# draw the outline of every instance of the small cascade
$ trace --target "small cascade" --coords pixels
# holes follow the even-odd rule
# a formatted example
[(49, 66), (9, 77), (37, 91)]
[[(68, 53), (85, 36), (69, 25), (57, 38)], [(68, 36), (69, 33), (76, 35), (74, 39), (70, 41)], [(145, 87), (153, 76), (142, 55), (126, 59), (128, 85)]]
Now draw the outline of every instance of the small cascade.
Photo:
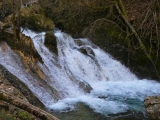
[[(65, 112), (74, 110), (79, 103), (82, 103), (93, 111), (107, 117), (112, 114), (116, 114), (123, 113), (130, 111), (134, 112), (135, 111), (142, 112), (145, 116), (145, 109), (144, 111), (143, 101), (146, 96), (153, 95), (160, 95), (160, 83), (153, 80), (140, 80), (127, 68), (119, 62), (115, 60), (107, 53), (102, 50), (86, 39), (74, 39), (67, 34), (60, 31), (53, 32), (57, 39), (57, 43), (58, 55), (53, 53), (44, 45), (45, 33), (36, 33), (30, 30), (24, 30), (23, 32), (26, 36), (30, 36), (32, 39), (35, 47), (42, 59), (44, 63), (37, 63), (41, 70), (45, 75), (45, 84), (37, 80), (28, 73), (26, 71), (17, 55), (5, 44), (7, 50), (3, 48), (4, 44), (1, 44), (0, 49), (0, 64), (7, 68), (10, 72), (16, 76), (26, 84), (33, 92), (46, 106), (52, 110), (56, 111)], [(58, 102), (57, 99), (51, 89), (57, 90), (58, 96)]]
[[(47, 106), (55, 102), (54, 95), (52, 91), (48, 89), (44, 82), (37, 80), (28, 73), (23, 64), (22, 64), (20, 59), (18, 55), (13, 52), (6, 43), (1, 43), (0, 46), (0, 64), (6, 68), (11, 73), (21, 80), (21, 81), (27, 85), (30, 90), (36, 95), (43, 104)], [(43, 99), (42, 97), (43, 95)]]

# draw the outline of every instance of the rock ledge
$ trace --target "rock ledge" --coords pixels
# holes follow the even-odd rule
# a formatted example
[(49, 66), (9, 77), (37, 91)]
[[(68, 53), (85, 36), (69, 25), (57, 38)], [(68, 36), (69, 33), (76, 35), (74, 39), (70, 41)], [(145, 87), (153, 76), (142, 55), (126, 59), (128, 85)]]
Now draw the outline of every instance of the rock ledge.
[(151, 119), (149, 120), (160, 120), (160, 96), (148, 96), (144, 101), (144, 103), (148, 117)]

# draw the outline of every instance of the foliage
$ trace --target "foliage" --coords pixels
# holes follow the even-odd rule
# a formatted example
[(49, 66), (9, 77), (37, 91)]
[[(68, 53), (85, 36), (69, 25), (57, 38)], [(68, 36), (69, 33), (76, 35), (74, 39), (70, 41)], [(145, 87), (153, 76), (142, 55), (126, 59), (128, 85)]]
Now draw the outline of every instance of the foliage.
[[(55, 22), (56, 26), (57, 27), (70, 33), (74, 36), (80, 36), (80, 34), (86, 26), (90, 25), (93, 21), (102, 17), (105, 17), (107, 12), (108, 12), (108, 6), (110, 6), (110, 4), (101, 4), (103, 3), (108, 1), (109, 0), (104, 0), (100, 1), (94, 0), (90, 1), (92, 0), (61, 0), (59, 1), (55, 1), (53, 4), (54, 7), (53, 7), (50, 9), (52, 14), (49, 15), (50, 18)], [(46, 9), (46, 5), (44, 8)], [(108, 3), (110, 3), (109, 1)]]
[(17, 113), (17, 117), (21, 119), (22, 120), (32, 120), (28, 112), (20, 111)]
[(33, 30), (39, 31), (48, 30), (52, 30), (54, 29), (54, 25), (53, 21), (45, 16), (44, 11), (39, 5), (34, 5), (30, 7), (26, 7), (22, 9), (21, 10), (21, 16), (22, 16), (21, 20), (21, 24), (23, 27), (27, 27)]

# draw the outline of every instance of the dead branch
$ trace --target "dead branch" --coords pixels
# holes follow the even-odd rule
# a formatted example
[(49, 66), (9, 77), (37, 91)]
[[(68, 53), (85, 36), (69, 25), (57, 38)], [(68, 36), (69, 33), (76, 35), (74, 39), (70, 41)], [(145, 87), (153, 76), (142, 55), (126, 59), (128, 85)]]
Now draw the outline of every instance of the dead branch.
[(22, 100), (7, 93), (2, 91), (0, 91), (0, 99), (9, 103), (22, 109), (30, 113), (43, 120), (59, 120), (59, 119), (50, 114), (39, 108), (34, 106), (29, 103)]
[(119, 9), (123, 7), (119, 7), (119, 3), (122, 1), (118, 0), (114, 0), (114, 3), (117, 10), (121, 17), (124, 21), (128, 27), (134, 35), (138, 41), (140, 45), (141, 48), (146, 56), (150, 61), (159, 79), (160, 79), (160, 76), (154, 63), (151, 56), (149, 55), (146, 49), (146, 48), (143, 43), (141, 39), (136, 31), (132, 25), (131, 25), (126, 17), (126, 16), (123, 12), (124, 10)]

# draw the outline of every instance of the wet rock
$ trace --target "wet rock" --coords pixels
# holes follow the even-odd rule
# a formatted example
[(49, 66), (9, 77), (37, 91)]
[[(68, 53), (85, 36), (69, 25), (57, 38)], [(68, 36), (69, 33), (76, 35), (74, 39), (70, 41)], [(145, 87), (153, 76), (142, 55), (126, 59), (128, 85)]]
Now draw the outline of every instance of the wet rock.
[(78, 80), (76, 76), (70, 71), (67, 71), (66, 67), (65, 69), (67, 72), (67, 74), (71, 80), (77, 84), (79, 85), (77, 86), (85, 92), (87, 93), (91, 93), (89, 92), (93, 89), (92, 88), (88, 83), (83, 80), (82, 81)]
[(79, 82), (79, 87), (83, 89), (85, 92), (90, 93), (90, 92), (92, 89), (92, 87), (87, 83), (83, 82)]
[(79, 39), (76, 39), (75, 42), (78, 46), (86, 45), (83, 43), (84, 42)]
[(85, 46), (91, 46), (93, 48), (97, 48), (97, 46), (92, 43), (93, 42), (87, 39), (74, 39), (74, 41), (76, 44), (76, 45), (80, 47)]
[(58, 54), (57, 43), (56, 38), (52, 31), (47, 31), (49, 32), (46, 32), (45, 36), (45, 40), (44, 44), (48, 49), (49, 47), (49, 50), (56, 54)]
[(147, 97), (144, 101), (144, 103), (146, 110), (147, 113), (149, 118), (151, 119), (149, 120), (160, 120), (160, 96), (151, 96)]
[(87, 46), (83, 46), (77, 49), (79, 50), (79, 51), (84, 54), (88, 56), (93, 57), (95, 56), (95, 54), (91, 48)]

